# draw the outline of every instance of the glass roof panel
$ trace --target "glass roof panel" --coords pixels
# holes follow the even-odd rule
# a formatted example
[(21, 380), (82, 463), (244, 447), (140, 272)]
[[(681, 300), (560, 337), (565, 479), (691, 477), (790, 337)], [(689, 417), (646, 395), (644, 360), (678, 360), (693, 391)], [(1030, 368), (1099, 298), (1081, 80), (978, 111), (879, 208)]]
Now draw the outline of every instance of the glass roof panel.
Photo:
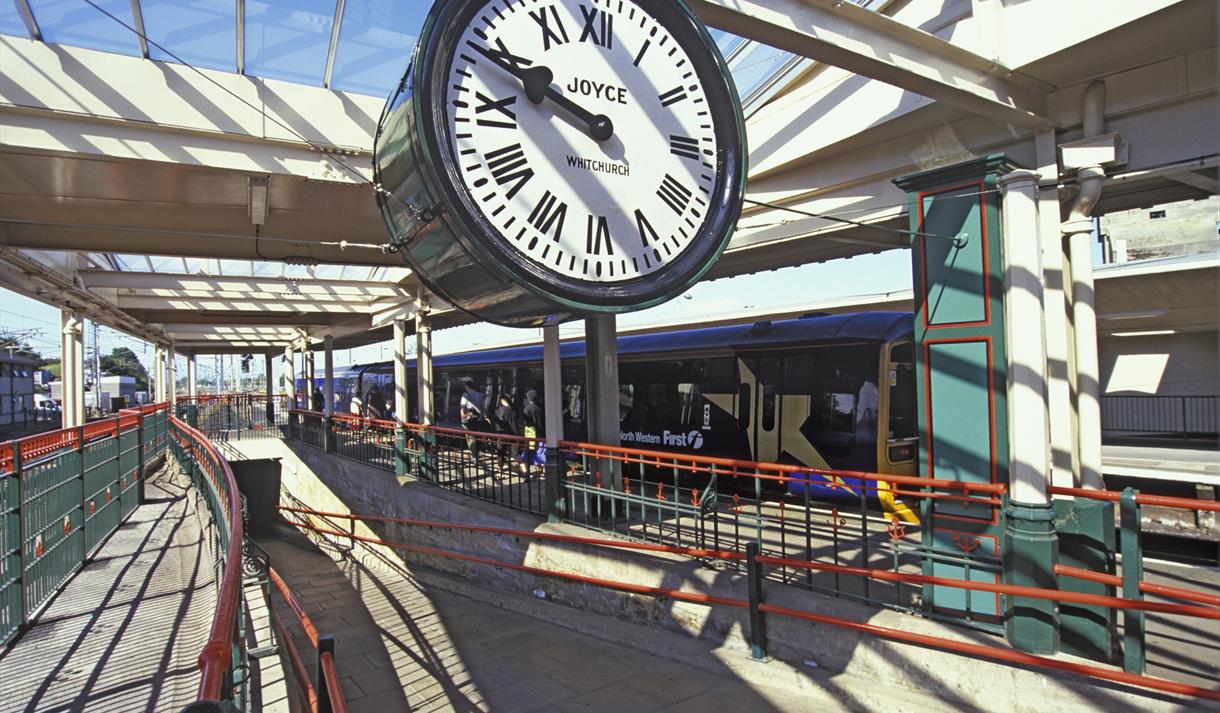
[(404, 74), (424, 19), (429, 8), (427, 3), (416, 0), (364, 0), (364, 2), (346, 2), (334, 64), (331, 88), (383, 97), (387, 96)]
[[(236, 71), (236, 3), (231, 0), (193, 0), (189, 4), (178, 0), (140, 0), (146, 32), (149, 38), (192, 65), (231, 72)], [(150, 43), (149, 50), (151, 59), (173, 61), (172, 57)]]
[[(44, 41), (130, 55), (139, 55), (138, 39), (132, 31), (93, 7), (78, 0), (28, 0)], [(99, 6), (129, 26), (134, 26), (130, 0), (92, 0)]]
[(723, 57), (728, 58), (734, 50), (747, 40), (743, 38), (720, 29), (708, 28), (710, 34), (712, 38), (716, 43)]
[(767, 82), (793, 58), (794, 54), (760, 43), (753, 43), (746, 49), (729, 65), (739, 96), (744, 100), (753, 94), (756, 90)]
[(29, 36), (24, 23), (21, 18), (15, 6), (15, 0), (0, 0), (0, 34), (13, 35), (28, 38)]
[(279, 263), (259, 261), (253, 261), (254, 275), (261, 277), (276, 277), (280, 276), (283, 266)]
[(251, 260), (244, 260), (224, 259), (219, 261), (219, 266), (222, 273), (228, 276), (251, 276), (253, 267)]
[(245, 7), (245, 69), (248, 74), (263, 77), (319, 86), (323, 83), (326, 60), (335, 13), (335, 0), (247, 0)]

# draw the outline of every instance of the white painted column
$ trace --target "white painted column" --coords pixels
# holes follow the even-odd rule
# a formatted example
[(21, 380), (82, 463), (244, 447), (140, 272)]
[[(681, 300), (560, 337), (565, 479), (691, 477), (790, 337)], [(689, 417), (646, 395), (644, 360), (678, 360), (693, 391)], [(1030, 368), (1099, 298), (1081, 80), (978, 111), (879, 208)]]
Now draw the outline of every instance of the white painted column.
[(172, 405), (176, 402), (177, 389), (176, 380), (176, 349), (172, 341), (166, 351), (167, 394), (167, 398)]
[(315, 387), (315, 383), (316, 374), (315, 369), (314, 352), (310, 345), (306, 344), (303, 354), (303, 369), (305, 373), (306, 387), (306, 401), (305, 408), (312, 408), (312, 398)]
[(84, 424), (83, 409), (84, 394), (83, 371), (83, 323), (80, 315), (69, 311), (61, 311), (61, 366), (62, 400), (61, 409), (62, 427), (67, 428)]
[(1099, 366), (1092, 257), (1093, 230), (1091, 220), (1079, 220), (1066, 223), (1064, 232), (1068, 234), (1070, 263), (1072, 276), (1072, 321), (1074, 329), (1074, 346), (1077, 383), (1078, 444), (1080, 465), (1080, 487), (1091, 489), (1104, 489), (1102, 473), (1100, 407), (1099, 402)]
[(1073, 488), (1077, 480), (1078, 465), (1071, 386), (1068, 301), (1065, 291), (1066, 259), (1060, 234), (1059, 168), (1055, 131), (1051, 129), (1037, 134), (1035, 141), (1040, 187), (1038, 194), (1038, 225), (1041, 238), (1047, 369), (1048, 422), (1052, 485)]
[(295, 354), (292, 346), (289, 345), (284, 348), (282, 359), (281, 386), (281, 394), (286, 396), (291, 408), (296, 408), (295, 399)]
[(151, 398), (154, 403), (158, 403), (161, 401), (162, 389), (162, 381), (161, 374), (163, 366), (163, 362), (162, 349), (160, 345), (154, 345), (154, 352), (153, 367), (151, 376), (152, 384), (152, 391)]
[(421, 425), (431, 425), (435, 423), (434, 411), (431, 325), (426, 302), (418, 300), (416, 304), (415, 326), (417, 373), (417, 418)]
[(406, 319), (394, 319), (393, 324), (394, 382), (394, 407), (395, 419), (400, 422), (406, 422), (408, 414), (407, 356), (406, 343)]
[(334, 394), (333, 355), (333, 336), (326, 335), (323, 342), (324, 348), (324, 378), (325, 382), (324, 386), (325, 404), (324, 412), (327, 417), (333, 416), (335, 400)]
[(191, 354), (187, 359), (187, 385), (188, 395), (193, 401), (198, 397), (197, 383), (197, 364), (195, 355)]
[(1050, 454), (1048, 428), (1042, 255), (1039, 233), (1037, 197), (1037, 174), (1027, 170), (1017, 170), (1000, 177), (998, 182), (1003, 198), (1003, 235), (1005, 306), (1005, 339), (1007, 348), (1010, 469), (1011, 496), (1014, 502), (1026, 505), (1046, 505), (1049, 501), (1047, 490), (1050, 479)]

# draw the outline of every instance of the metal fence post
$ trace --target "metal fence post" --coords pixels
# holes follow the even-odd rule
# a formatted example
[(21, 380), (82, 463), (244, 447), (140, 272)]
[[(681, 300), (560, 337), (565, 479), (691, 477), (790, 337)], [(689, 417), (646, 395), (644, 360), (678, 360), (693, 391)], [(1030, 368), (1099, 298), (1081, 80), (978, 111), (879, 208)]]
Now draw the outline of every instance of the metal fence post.
[(746, 549), (751, 655), (754, 660), (763, 660), (767, 658), (766, 649), (766, 637), (764, 619), (759, 607), (762, 602), (762, 575), (761, 568), (756, 559), (759, 553), (759, 544), (755, 541), (747, 542)]
[(26, 545), (25, 481), (20, 449), (20, 441), (15, 440), (11, 442), (12, 453), (11, 458), (12, 475), (17, 479), (18, 486), (16, 511), (18, 522), (18, 573), (20, 608), (20, 616), (18, 627), (25, 625), (28, 614)]
[(138, 453), (136, 477), (138, 482), (137, 500), (138, 504), (146, 504), (145, 480), (146, 456), (144, 418), (143, 413), (137, 413), (137, 441), (138, 445), (137, 450)]
[(396, 422), (394, 432), (395, 476), (402, 477), (408, 475), (409, 471), (406, 449), (407, 443), (407, 433), (401, 422)]
[[(1120, 537), (1122, 560), (1122, 596), (1128, 599), (1143, 600), (1139, 585), (1143, 577), (1142, 552), (1140, 539), (1141, 525), (1141, 512), (1137, 500), (1138, 492), (1132, 488), (1126, 488), (1122, 493), (1120, 501)], [(1145, 643), (1145, 612), (1129, 609), (1124, 611), (1123, 660), (1124, 670), (1129, 673), (1144, 674), (1146, 666)]]
[(81, 489), (79, 501), (82, 515), (80, 531), (81, 535), (81, 547), (79, 561), (83, 563), (88, 553), (88, 522), (89, 518), (88, 501), (88, 487), (86, 481), (87, 470), (86, 461), (85, 426), (77, 426), (77, 444), (79, 452), (79, 476)]
[(329, 653), (332, 658), (332, 664), (334, 659), (335, 644), (333, 636), (329, 634), (322, 634), (318, 635), (316, 669), (318, 704), (317, 713), (332, 713), (332, 693), (329, 689), (328, 683), (323, 671), (322, 660), (323, 654)]
[(323, 416), (323, 430), (322, 434), (323, 438), (323, 450), (327, 453), (334, 453), (336, 450), (336, 432), (335, 434), (336, 423), (332, 416)]

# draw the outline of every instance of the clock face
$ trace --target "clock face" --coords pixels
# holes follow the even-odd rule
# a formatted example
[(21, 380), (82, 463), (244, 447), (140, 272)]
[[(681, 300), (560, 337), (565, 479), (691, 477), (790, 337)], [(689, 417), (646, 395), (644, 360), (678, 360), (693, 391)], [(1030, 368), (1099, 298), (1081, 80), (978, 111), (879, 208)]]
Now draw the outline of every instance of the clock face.
[(488, 236), (532, 274), (564, 282), (604, 287), (642, 281), (665, 272), (710, 239), (721, 247), (728, 230), (707, 236), (707, 227), (722, 200), (725, 166), (722, 151), (727, 122), (738, 122), (735, 111), (716, 111), (705, 84), (725, 85), (720, 64), (704, 58), (705, 48), (689, 24), (676, 26), (651, 13), (670, 10), (628, 0), (476, 0), (467, 6), (436, 62), (434, 100), (444, 115), (436, 130), (438, 147), (451, 178)]

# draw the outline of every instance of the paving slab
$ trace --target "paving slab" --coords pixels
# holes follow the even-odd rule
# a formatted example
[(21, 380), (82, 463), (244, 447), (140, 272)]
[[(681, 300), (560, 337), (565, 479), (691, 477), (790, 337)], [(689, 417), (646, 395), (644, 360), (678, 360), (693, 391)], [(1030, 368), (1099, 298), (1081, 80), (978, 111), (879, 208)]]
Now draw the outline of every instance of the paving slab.
[(0, 658), (0, 711), (15, 713), (86, 711), (177, 711), (194, 699), (199, 680), (196, 658), (207, 637), (216, 598), (207, 543), (186, 491), (188, 480), (168, 467), (149, 478), (146, 484), (147, 504), (141, 505), (51, 602), (34, 624)]
[[(639, 649), (616, 644), (450, 591), (429, 582), (430, 575), (403, 567), (391, 570), (323, 552), (301, 537), (290, 542), (276, 539), (259, 541), (312, 617), (317, 608), (305, 593), (310, 581), (327, 581), (327, 593), (338, 598), (344, 627), (331, 629), (336, 639), (338, 670), (352, 713), (386, 713), (390, 711), (607, 711), (721, 710), (769, 712), (849, 710), (829, 695), (769, 685), (764, 666), (754, 681), (726, 668), (720, 673), (645, 652), (675, 649), (690, 642), (641, 642)], [(624, 622), (643, 638), (682, 638), (669, 632), (646, 630)], [(302, 652), (311, 651), (303, 633), (294, 625), (295, 639)], [(338, 572), (348, 584), (341, 592), (330, 586)], [(291, 614), (281, 602), (277, 604), (286, 620)]]

